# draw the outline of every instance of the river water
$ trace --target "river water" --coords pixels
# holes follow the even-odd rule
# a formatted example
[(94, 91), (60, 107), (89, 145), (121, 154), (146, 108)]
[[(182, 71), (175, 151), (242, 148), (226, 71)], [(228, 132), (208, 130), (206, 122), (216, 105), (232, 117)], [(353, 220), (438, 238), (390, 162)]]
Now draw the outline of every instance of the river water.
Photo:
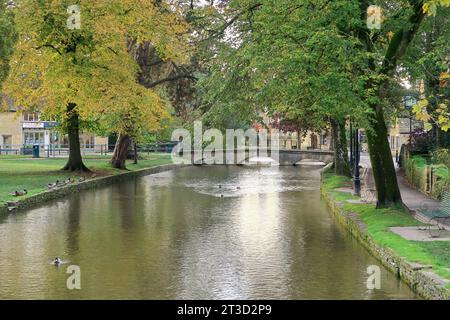
[[(37, 299), (415, 299), (414, 292), (381, 266), (381, 290), (369, 290), (366, 285), (368, 265), (381, 265), (333, 219), (320, 197), (319, 184), (319, 170), (312, 167), (261, 167), (212, 166), (208, 167), (190, 167), (143, 177), (94, 190), (81, 192), (35, 209), (0, 218), (0, 298)], [(69, 290), (66, 285), (69, 275), (66, 268), (71, 265), (79, 265), (81, 290)], [(65, 262), (57, 268), (50, 262), (58, 256)]]

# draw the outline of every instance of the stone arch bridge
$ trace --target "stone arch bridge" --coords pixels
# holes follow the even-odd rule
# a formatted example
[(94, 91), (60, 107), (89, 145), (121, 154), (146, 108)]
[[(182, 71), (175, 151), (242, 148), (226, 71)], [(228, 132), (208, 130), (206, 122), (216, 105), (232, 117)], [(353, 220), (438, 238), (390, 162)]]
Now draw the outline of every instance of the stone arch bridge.
[[(278, 150), (278, 158), (276, 153), (273, 158), (282, 166), (294, 165), (299, 162), (321, 162), (327, 164), (333, 162), (333, 151), (315, 150)], [(257, 155), (262, 158), (271, 157), (271, 153), (270, 150), (262, 153), (260, 152), (245, 150), (221, 151), (212, 152), (212, 156), (216, 159), (224, 159), (215, 164), (245, 164), (252, 160)], [(212, 164), (208, 159), (207, 153), (203, 153), (203, 157), (198, 154), (194, 157), (194, 150), (192, 153), (192, 163), (197, 165), (208, 164)]]

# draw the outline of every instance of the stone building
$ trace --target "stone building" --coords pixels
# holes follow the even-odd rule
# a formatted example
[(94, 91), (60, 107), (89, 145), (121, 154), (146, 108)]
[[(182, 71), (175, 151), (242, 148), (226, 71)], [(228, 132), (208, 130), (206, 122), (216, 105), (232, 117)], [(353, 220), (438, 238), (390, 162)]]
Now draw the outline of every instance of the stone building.
[[(22, 154), (29, 152), (31, 147), (36, 144), (41, 147), (41, 151), (48, 150), (48, 148), (61, 150), (68, 149), (68, 140), (66, 135), (61, 135), (55, 128), (58, 122), (50, 121), (45, 121), (40, 119), (39, 113), (35, 112), (18, 112), (12, 108), (8, 111), (0, 112), (0, 150), (5, 153)], [(104, 137), (100, 137), (89, 133), (80, 134), (81, 149), (85, 152), (98, 152), (105, 149), (108, 144), (108, 138)]]
[(332, 141), (330, 133), (326, 132), (318, 133), (309, 131), (304, 134), (300, 134), (300, 137), (297, 132), (280, 132), (280, 148), (283, 149), (317, 150), (330, 150), (332, 149), (331, 145)]

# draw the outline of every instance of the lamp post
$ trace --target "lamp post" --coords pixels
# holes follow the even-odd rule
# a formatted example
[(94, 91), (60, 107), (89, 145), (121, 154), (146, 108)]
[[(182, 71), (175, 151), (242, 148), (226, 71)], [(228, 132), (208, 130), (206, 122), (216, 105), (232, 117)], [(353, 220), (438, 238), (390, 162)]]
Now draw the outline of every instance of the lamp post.
[(405, 108), (406, 109), (409, 111), (409, 120), (410, 124), (409, 133), (409, 143), (412, 144), (412, 108), (417, 102), (416, 98), (415, 97), (410, 95), (406, 95), (403, 100)]
[(354, 149), (353, 151), (353, 128), (351, 118), (350, 120), (350, 132), (349, 136), (350, 144), (350, 168), (353, 169)]
[(357, 127), (355, 130), (353, 140), (354, 138), (354, 151), (353, 170), (354, 190), (354, 195), (359, 196), (361, 195), (361, 189), (360, 172), (359, 167), (360, 161), (359, 140), (359, 130)]

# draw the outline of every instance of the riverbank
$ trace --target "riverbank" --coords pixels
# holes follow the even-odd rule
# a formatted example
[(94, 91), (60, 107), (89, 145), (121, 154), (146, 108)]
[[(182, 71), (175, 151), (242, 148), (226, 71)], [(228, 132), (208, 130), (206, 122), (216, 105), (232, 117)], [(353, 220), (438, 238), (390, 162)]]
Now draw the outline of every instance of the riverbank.
[[(60, 171), (67, 159), (44, 159), (14, 158), (10, 157), (4, 158), (0, 157), (0, 214), (8, 212), (8, 202), (18, 202), (15, 206), (16, 210), (28, 208), (69, 194), (80, 190), (92, 188), (134, 176), (159, 172), (165, 170), (169, 170), (172, 168), (170, 155), (166, 154), (153, 154), (137, 162), (139, 164), (127, 163), (127, 171), (111, 168), (108, 162), (109, 157), (85, 157), (85, 163), (92, 172), (87, 174), (71, 173)], [(48, 190), (47, 184), (56, 182), (57, 180), (62, 182), (70, 178), (75, 181), (64, 186)], [(25, 189), (29, 192), (25, 195), (20, 197), (15, 197), (9, 194), (12, 192)]]
[(433, 299), (448, 300), (450, 296), (450, 258), (449, 241), (415, 241), (407, 240), (391, 231), (391, 227), (417, 226), (421, 224), (402, 208), (376, 210), (373, 204), (359, 203), (359, 199), (346, 192), (340, 191), (344, 188), (348, 188), (352, 182), (347, 178), (328, 173), (324, 173), (322, 177), (322, 195), (336, 218), (384, 265), (390, 270), (396, 274), (416, 292), (426, 299)]

